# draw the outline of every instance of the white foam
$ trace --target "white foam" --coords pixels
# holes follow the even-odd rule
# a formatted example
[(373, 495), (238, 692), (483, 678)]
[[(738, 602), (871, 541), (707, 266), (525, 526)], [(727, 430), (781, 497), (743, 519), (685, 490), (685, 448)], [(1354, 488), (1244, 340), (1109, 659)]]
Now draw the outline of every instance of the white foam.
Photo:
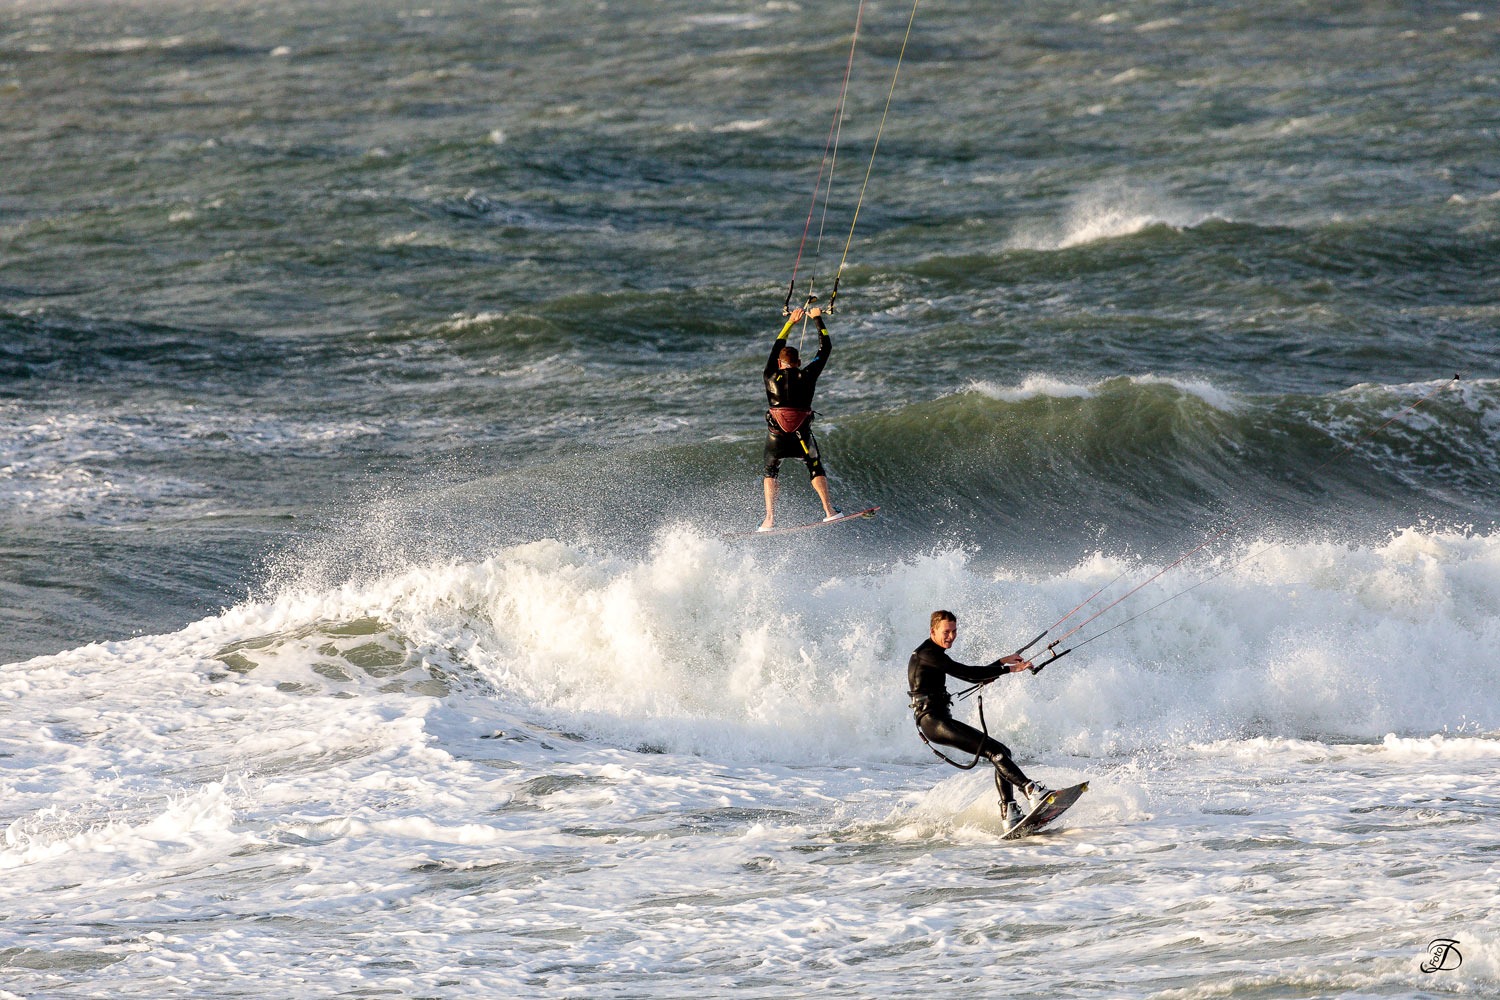
[(489, 326), (502, 321), (506, 318), (506, 313), (483, 311), (475, 314), (459, 313), (452, 314), (448, 320), (439, 325), (439, 328), (457, 332), (481, 326)]
[(1162, 376), (1148, 373), (1128, 377), (1133, 384), (1147, 385), (1156, 384), (1170, 386), (1185, 394), (1193, 396), (1217, 410), (1228, 413), (1236, 412), (1243, 409), (1243, 401), (1232, 393), (1219, 388), (1206, 380), (1171, 376)]
[[(1430, 445), (1430, 436), (1443, 433), (1446, 426), (1436, 412), (1442, 409), (1461, 408), (1483, 427), (1491, 430), (1500, 429), (1500, 408), (1496, 404), (1500, 381), (1489, 379), (1464, 380), (1437, 379), (1427, 382), (1391, 385), (1364, 383), (1353, 386), (1317, 403), (1307, 422), (1335, 439), (1352, 445), (1364, 438), (1372, 429), (1388, 422), (1382, 436), (1405, 436), (1421, 440), (1424, 452)], [(1487, 464), (1500, 454), (1493, 442), (1494, 435), (1479, 434), (1465, 446), (1478, 453)], [(1405, 461), (1404, 456), (1392, 454), (1395, 462)]]
[[(1117, 377), (1086, 385), (1069, 382), (1038, 373), (1026, 377), (1018, 386), (1004, 386), (985, 380), (976, 380), (969, 382), (964, 391), (973, 392), (1006, 402), (1019, 402), (1036, 398), (1094, 398), (1121, 379)], [(1136, 385), (1168, 385), (1187, 395), (1191, 395), (1212, 407), (1223, 412), (1236, 412), (1244, 407), (1241, 399), (1205, 380), (1158, 375), (1147, 373), (1123, 377), (1125, 382)]]
[(1018, 228), (1006, 242), (1007, 248), (1035, 250), (1060, 250), (1108, 239), (1132, 235), (1153, 226), (1164, 225), (1178, 230), (1193, 228), (1221, 215), (1182, 204), (1172, 197), (1149, 188), (1120, 182), (1098, 185), (1083, 192), (1072, 200), (1061, 222), (1040, 222)]
[(986, 380), (974, 380), (968, 384), (965, 391), (973, 392), (1005, 402), (1018, 402), (1039, 397), (1060, 398), (1093, 398), (1096, 393), (1096, 387), (1072, 383), (1041, 374), (1028, 375), (1018, 386), (1002, 386)]
[(216, 847), (224, 839), (240, 841), (230, 830), (233, 815), (223, 785), (212, 783), (195, 791), (165, 802), (162, 811), (137, 824), (109, 821), (81, 832), (60, 836), (50, 835), (45, 825), (46, 813), (13, 821), (6, 829), (3, 840), (5, 847), (0, 853), (0, 871), (46, 860), (54, 860), (69, 852), (158, 856), (168, 852)]
[[(411, 644), (449, 652), (432, 661), (454, 677), (475, 670), (542, 722), (592, 733), (616, 746), (650, 743), (713, 756), (759, 759), (906, 757), (913, 752), (903, 694), (905, 657), (923, 636), (926, 614), (938, 603), (959, 611), (966, 625), (957, 656), (984, 662), (1119, 575), (1122, 579), (1091, 606), (1097, 608), (1155, 570), (1096, 554), (1066, 572), (1033, 579), (1015, 570), (995, 579), (974, 571), (960, 551), (913, 556), (866, 577), (810, 579), (807, 573), (681, 527), (665, 531), (645, 558), (627, 558), (551, 540), (513, 547), (477, 563), (420, 567), (364, 585), (293, 593), (268, 604), (242, 605), (177, 637), (134, 640), (117, 648), (150, 659), (196, 635), (222, 642), (368, 616), (388, 622)], [(989, 692), (989, 716), (1030, 746), (1090, 754), (1239, 734), (1267, 727), (1285, 735), (1339, 733), (1372, 740), (1453, 731), (1486, 734), (1500, 730), (1500, 681), (1488, 666), (1489, 651), (1500, 645), (1500, 537), (1408, 529), (1376, 547), (1310, 543), (1276, 545), (1078, 652), (1041, 676), (1004, 679)], [(311, 672), (318, 642), (309, 640), (260, 678), (321, 683)], [(1125, 606), (1138, 611), (1217, 568), (1176, 570)], [(1229, 562), (1262, 549), (1251, 538), (1222, 556)], [(1122, 608), (1075, 636), (1074, 643), (1122, 617)], [(32, 682), (27, 672), (8, 677), (9, 684)]]
[[(270, 454), (294, 445), (304, 449), (333, 448), (355, 439), (389, 433), (392, 423), (361, 420), (295, 420), (252, 410), (206, 410), (191, 404), (134, 405), (128, 409), (61, 407), (44, 402), (0, 402), (0, 496), (14, 514), (46, 516), (73, 515), (108, 522), (131, 518), (145, 504), (204, 505), (215, 491), (206, 485), (135, 468), (132, 461), (179, 451)], [(401, 420), (401, 427), (439, 425), (439, 420)]]
[(90, 53), (120, 54), (151, 50), (167, 50), (179, 47), (187, 42), (183, 36), (174, 36), (162, 38), (153, 38), (133, 36), (127, 36), (105, 41), (80, 45), (75, 51)]
[(730, 121), (714, 127), (712, 131), (718, 133), (736, 133), (760, 131), (773, 124), (773, 120), (768, 118), (752, 119)]
[(766, 27), (771, 23), (770, 19), (758, 14), (746, 13), (713, 13), (691, 15), (681, 18), (681, 26), (723, 28), (729, 28), (739, 30), (754, 30)]
[[(7, 984), (29, 996), (48, 992), (28, 954), (78, 953), (94, 964), (99, 992), (151, 995), (168, 975), (196, 996), (231, 977), (297, 997), (311, 980), (443, 996), (457, 980), (468, 995), (567, 995), (682, 976), (732, 985), (774, 956), (776, 974), (805, 985), (833, 975), (876, 996), (896, 993), (916, 969), (941, 978), (993, 967), (991, 992), (1067, 992), (1073, 973), (1026, 965), (1038, 939), (1065, 941), (1077, 961), (1119, 969), (1111, 996), (1213, 995), (1212, 984), (1236, 981), (1263, 992), (1397, 992), (1414, 981), (1426, 934), (1458, 937), (1465, 959), (1450, 981), (1479, 996), (1496, 986), (1494, 936), (1468, 910), (1493, 891), (1492, 824), (1500, 697), (1491, 664), (1500, 599), (1500, 537), (1410, 530), (1380, 546), (1286, 545), (1036, 675), (1009, 676), (990, 689), (986, 715), (1032, 775), (1055, 786), (1087, 778), (1092, 787), (1053, 835), (1002, 843), (988, 774), (949, 772), (917, 741), (905, 703), (904, 662), (935, 602), (961, 613), (960, 659), (986, 660), (1117, 575), (1153, 569), (1098, 554), (1061, 573), (979, 572), (964, 552), (921, 553), (858, 577), (839, 578), (677, 527), (636, 556), (548, 540), (336, 587), (294, 589), (161, 636), (88, 646), (0, 670), (0, 797), (7, 827), (0, 849), (0, 949), (17, 949)], [(417, 680), (446, 676), (448, 693), (420, 694)], [(391, 941), (407, 962), (391, 975)]]
[(1423, 738), (1401, 738), (1392, 733), (1386, 735), (1381, 744), (1383, 751), (1392, 757), (1408, 760), (1424, 760), (1445, 759), (1468, 760), (1492, 758), (1500, 754), (1500, 741), (1484, 738), (1452, 737), (1439, 733)]
[[(330, 620), (374, 612), (435, 645), (462, 643), (467, 663), (547, 719), (626, 746), (642, 741), (716, 755), (782, 759), (819, 755), (883, 756), (909, 741), (900, 674), (931, 605), (959, 606), (968, 625), (959, 655), (982, 661), (1117, 576), (1125, 576), (1094, 608), (1154, 570), (1095, 555), (1067, 572), (1033, 580), (1020, 573), (992, 579), (973, 571), (958, 551), (911, 557), (869, 577), (804, 579), (804, 573), (678, 527), (663, 534), (649, 555), (636, 561), (549, 540), (511, 548), (481, 563), (418, 569), (360, 591), (307, 595), (268, 607), (265, 628), (281, 628), (312, 615)], [(1008, 678), (991, 692), (991, 712), (1031, 745), (1094, 753), (1242, 732), (1269, 725), (1286, 734), (1339, 732), (1371, 739), (1461, 726), (1487, 733), (1500, 729), (1500, 683), (1485, 663), (1500, 637), (1500, 537), (1409, 529), (1372, 548), (1313, 542), (1273, 547), (1099, 641), (1039, 678)], [(1178, 570), (1127, 605), (1134, 611), (1200, 579), (1204, 571)], [(1253, 538), (1222, 557), (1230, 561), (1263, 549)], [(1116, 611), (1076, 637), (1075, 642), (1124, 616)], [(1443, 672), (1427, 671), (1408, 651), (1418, 649)]]

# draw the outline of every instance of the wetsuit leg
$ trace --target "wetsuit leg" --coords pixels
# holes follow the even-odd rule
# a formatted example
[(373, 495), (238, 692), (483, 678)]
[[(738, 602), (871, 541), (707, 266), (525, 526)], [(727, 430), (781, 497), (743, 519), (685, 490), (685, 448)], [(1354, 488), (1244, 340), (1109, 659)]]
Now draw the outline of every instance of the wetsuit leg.
[(1005, 745), (973, 728), (944, 715), (925, 714), (919, 722), (921, 730), (931, 741), (953, 747), (969, 754), (978, 754), (990, 760), (996, 769), (996, 783), (1003, 802), (1012, 800), (1010, 785), (1025, 787), (1030, 781), (1014, 762), (1008, 749)]
[(777, 435), (773, 432), (768, 434), (763, 453), (764, 474), (765, 478), (775, 479), (778, 475), (780, 463), (783, 456), (779, 453)]
[(802, 456), (807, 465), (810, 480), (827, 474), (821, 463), (816, 441), (808, 428), (799, 432), (800, 447), (804, 449)]

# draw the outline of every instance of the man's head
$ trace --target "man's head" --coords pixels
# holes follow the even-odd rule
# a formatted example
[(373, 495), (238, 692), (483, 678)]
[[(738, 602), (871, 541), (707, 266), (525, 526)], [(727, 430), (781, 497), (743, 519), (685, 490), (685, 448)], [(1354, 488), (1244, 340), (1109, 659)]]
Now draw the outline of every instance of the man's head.
[(957, 622), (956, 617), (952, 612), (945, 610), (939, 610), (932, 613), (930, 621), (930, 632), (932, 640), (943, 649), (951, 648), (956, 638), (957, 630)]
[(786, 346), (781, 349), (779, 356), (779, 364), (780, 368), (796, 368), (800, 367), (800, 359), (798, 350), (794, 347), (790, 346)]

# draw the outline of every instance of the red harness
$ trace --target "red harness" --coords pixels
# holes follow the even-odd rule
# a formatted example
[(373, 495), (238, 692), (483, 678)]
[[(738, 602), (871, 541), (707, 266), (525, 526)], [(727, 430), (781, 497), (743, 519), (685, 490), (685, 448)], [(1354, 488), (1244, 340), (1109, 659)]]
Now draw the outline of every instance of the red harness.
[(814, 412), (810, 409), (787, 407), (769, 407), (768, 416), (781, 431), (788, 434), (795, 434), (812, 416)]

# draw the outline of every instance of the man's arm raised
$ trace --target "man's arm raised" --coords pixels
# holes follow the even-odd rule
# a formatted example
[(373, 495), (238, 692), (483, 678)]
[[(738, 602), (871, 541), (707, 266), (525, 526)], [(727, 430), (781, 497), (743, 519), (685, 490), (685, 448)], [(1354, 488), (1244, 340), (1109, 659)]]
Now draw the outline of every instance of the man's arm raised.
[(772, 377), (778, 369), (780, 351), (785, 345), (790, 329), (802, 319), (803, 311), (800, 307), (792, 310), (792, 311), (773, 344), (764, 372), (766, 378)]
[(826, 364), (831, 354), (831, 339), (823, 322), (820, 309), (814, 308), (809, 313), (816, 323), (819, 333), (820, 341), (819, 354), (803, 370), (816, 378)]

